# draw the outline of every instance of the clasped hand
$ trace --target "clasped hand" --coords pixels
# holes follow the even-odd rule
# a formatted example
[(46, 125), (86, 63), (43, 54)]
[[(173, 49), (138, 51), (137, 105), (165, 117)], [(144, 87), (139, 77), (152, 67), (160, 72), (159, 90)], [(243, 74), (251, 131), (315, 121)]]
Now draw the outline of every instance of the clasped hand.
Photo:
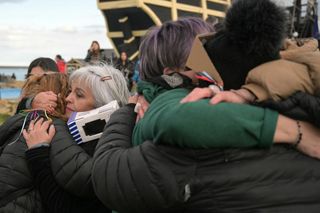
[(43, 118), (40, 118), (38, 121), (32, 120), (29, 125), (28, 130), (24, 129), (23, 131), (23, 135), (26, 141), (27, 145), (29, 149), (38, 144), (43, 143), (51, 143), (52, 139), (55, 134), (55, 129), (53, 125), (51, 120), (46, 120), (45, 122)]
[(198, 101), (198, 100), (206, 98), (211, 98), (210, 100), (210, 104), (217, 104), (221, 102), (240, 103), (246, 103), (247, 101), (243, 97), (236, 93), (232, 91), (214, 91), (211, 89), (207, 87), (208, 88), (196, 88), (180, 101), (180, 103), (185, 103)]

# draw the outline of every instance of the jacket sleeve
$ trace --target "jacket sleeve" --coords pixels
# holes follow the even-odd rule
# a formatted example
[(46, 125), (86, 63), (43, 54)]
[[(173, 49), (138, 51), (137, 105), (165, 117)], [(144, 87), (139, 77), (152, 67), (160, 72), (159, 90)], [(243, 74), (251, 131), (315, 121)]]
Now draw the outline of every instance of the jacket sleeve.
[(303, 91), (312, 94), (314, 93), (314, 86), (312, 81), (310, 77), (309, 71), (307, 66), (300, 63), (295, 62), (281, 59), (263, 64), (251, 70), (248, 74), (246, 80), (246, 84), (241, 87), (248, 90), (254, 94), (257, 98), (257, 102), (263, 101), (268, 99), (272, 99), (277, 101), (288, 98), (289, 96), (298, 91)]
[(27, 98), (22, 98), (22, 99), (18, 104), (16, 112), (17, 115), (21, 110), (27, 109), (31, 109), (32, 108), (31, 105), (33, 98), (34, 97), (25, 97)]
[(320, 98), (319, 96), (315, 96), (301, 92), (297, 92), (288, 98), (284, 100), (277, 102), (279, 101), (268, 100), (260, 103), (260, 106), (267, 107), (275, 110), (282, 114), (283, 114), (294, 119), (306, 121), (312, 123), (318, 127), (320, 127)]
[[(280, 52), (282, 58), (288, 60), (303, 64), (305, 64), (308, 68), (309, 75), (315, 87), (316, 92), (320, 92), (320, 53), (318, 47), (318, 40), (314, 39), (308, 39), (306, 40), (305, 40), (303, 45), (298, 47), (299, 46), (294, 45), (293, 48)], [(310, 93), (308, 94), (312, 94), (314, 93)], [(305, 90), (300, 90), (303, 91)]]
[(53, 173), (58, 183), (71, 193), (81, 197), (95, 197), (93, 190), (91, 181), (92, 157), (81, 147), (75, 142), (70, 134), (68, 129), (66, 125), (63, 121), (59, 120), (55, 120), (56, 135), (54, 137), (51, 143), (50, 155), (52, 168)]
[[(153, 143), (145, 143), (138, 147), (131, 147), (131, 138), (136, 116), (132, 106), (124, 106), (112, 114), (103, 134), (98, 143), (94, 156), (94, 162), (92, 174), (92, 180), (95, 192), (98, 197), (104, 204), (112, 209), (122, 213), (161, 212), (170, 212), (168, 211), (160, 211), (174, 203), (177, 204), (177, 200), (181, 199), (180, 195), (184, 196), (178, 189), (174, 178), (166, 168), (160, 171), (161, 165), (156, 167), (154, 162), (149, 163), (157, 157), (148, 158), (146, 154), (154, 153), (156, 148), (152, 150), (145, 150), (149, 146), (154, 147)], [(165, 193), (165, 188), (172, 190), (177, 193)], [(165, 162), (166, 158), (161, 158), (161, 160), (157, 159), (157, 162)]]
[[(316, 91), (319, 92), (320, 92), (320, 52), (318, 51), (315, 51), (311, 52), (306, 52), (298, 54), (299, 53), (290, 55), (290, 58), (288, 55), (288, 60), (290, 60), (294, 61), (298, 63), (305, 64), (308, 68), (309, 76), (311, 79)], [(308, 92), (310, 93), (308, 94), (314, 94), (312, 93)]]
[(96, 201), (88, 199), (82, 199), (67, 192), (60, 186), (56, 182), (52, 173), (51, 168), (49, 154), (49, 147), (38, 147), (40, 148), (31, 149), (26, 151), (26, 157), (28, 164), (28, 166), (34, 178), (34, 182), (40, 193), (42, 201), (47, 211), (46, 212), (56, 213), (73, 212), (95, 212), (94, 209), (100, 206)]
[[(20, 132), (23, 125), (24, 120), (24, 116), (20, 115), (15, 115), (10, 117), (1, 125), (0, 126), (0, 142), (1, 150), (6, 146), (6, 144), (10, 143), (10, 142), (15, 140), (15, 138), (12, 138), (11, 137), (17, 133), (15, 132)], [(0, 151), (0, 154), (1, 156), (1, 152)], [(11, 138), (11, 140), (9, 139)]]
[(275, 131), (278, 118), (278, 113), (272, 110), (255, 107), (244, 104), (222, 103), (214, 105), (210, 105), (208, 99), (198, 101), (189, 103), (181, 104), (180, 100), (187, 94), (187, 90), (175, 89), (162, 94), (152, 102), (144, 116), (138, 123), (134, 130), (134, 145), (140, 144), (144, 141), (151, 140), (156, 143), (173, 145), (181, 147), (196, 148), (232, 148), (254, 147), (267, 148), (273, 145), (273, 138)]

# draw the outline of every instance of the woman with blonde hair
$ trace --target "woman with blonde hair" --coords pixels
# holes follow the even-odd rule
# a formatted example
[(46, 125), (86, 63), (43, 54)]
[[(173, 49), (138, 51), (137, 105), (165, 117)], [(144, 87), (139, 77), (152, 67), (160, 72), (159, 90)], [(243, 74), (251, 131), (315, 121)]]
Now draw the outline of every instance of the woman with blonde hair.
[(56, 72), (48, 72), (44, 74), (42, 75), (44, 76), (30, 76), (23, 87), (22, 88), (22, 96), (24, 97), (28, 97), (39, 94), (39, 93), (44, 92), (50, 91), (60, 97), (56, 100), (56, 106), (54, 111), (53, 109), (51, 115), (66, 120), (65, 112), (66, 102), (64, 97), (67, 97), (68, 93), (68, 79), (67, 75), (63, 74), (60, 74)]
[[(24, 111), (9, 118), (4, 124), (0, 126), (0, 141), (1, 145), (0, 162), (0, 212), (28, 212), (32, 213), (43, 212), (40, 195), (33, 182), (32, 176), (28, 168), (25, 153), (27, 146), (25, 140), (22, 136), (22, 131), (28, 128), (32, 119), (38, 119), (42, 117), (48, 118), (46, 112), (41, 110), (32, 110), (28, 111)], [(66, 105), (65, 98), (67, 94), (68, 82), (67, 76), (59, 73), (54, 73), (48, 73), (41, 75), (30, 76), (23, 87), (24, 94), (28, 96), (34, 96), (41, 92), (52, 91), (58, 96), (57, 107), (51, 114), (54, 125), (65, 125), (65, 109)]]

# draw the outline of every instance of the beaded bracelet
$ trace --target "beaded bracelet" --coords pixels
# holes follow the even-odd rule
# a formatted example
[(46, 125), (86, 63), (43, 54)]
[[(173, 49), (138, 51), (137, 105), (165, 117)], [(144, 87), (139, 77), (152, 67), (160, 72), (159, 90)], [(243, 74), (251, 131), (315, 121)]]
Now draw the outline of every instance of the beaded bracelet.
[(299, 121), (296, 121), (298, 129), (298, 135), (297, 140), (293, 145), (294, 148), (298, 148), (297, 147), (300, 143), (302, 139), (302, 135), (303, 135), (301, 130), (301, 126)]

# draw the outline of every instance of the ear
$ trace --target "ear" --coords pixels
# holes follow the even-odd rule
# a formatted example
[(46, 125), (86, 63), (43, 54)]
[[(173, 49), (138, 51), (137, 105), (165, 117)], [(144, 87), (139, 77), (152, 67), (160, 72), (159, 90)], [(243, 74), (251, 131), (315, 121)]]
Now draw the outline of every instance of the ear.
[(175, 71), (172, 71), (169, 67), (165, 67), (163, 71), (163, 72), (164, 75), (168, 75), (174, 72)]

